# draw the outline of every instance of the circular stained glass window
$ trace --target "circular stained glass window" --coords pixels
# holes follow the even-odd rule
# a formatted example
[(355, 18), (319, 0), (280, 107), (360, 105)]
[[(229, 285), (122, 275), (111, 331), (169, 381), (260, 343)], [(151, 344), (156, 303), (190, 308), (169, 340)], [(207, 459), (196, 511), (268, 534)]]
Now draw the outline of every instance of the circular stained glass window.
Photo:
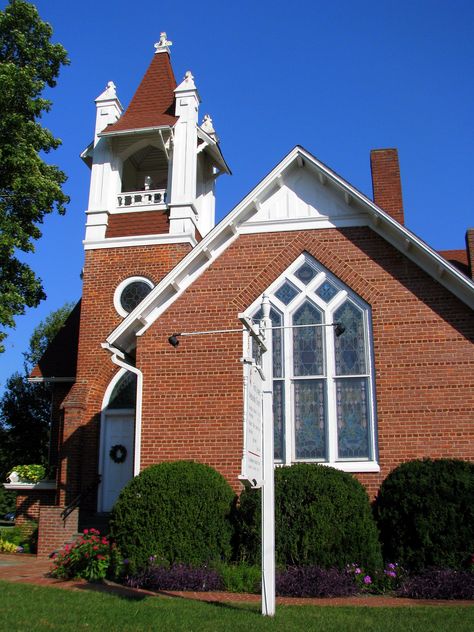
[(133, 281), (126, 286), (121, 293), (120, 298), (120, 306), (129, 314), (150, 292), (152, 288), (146, 281)]

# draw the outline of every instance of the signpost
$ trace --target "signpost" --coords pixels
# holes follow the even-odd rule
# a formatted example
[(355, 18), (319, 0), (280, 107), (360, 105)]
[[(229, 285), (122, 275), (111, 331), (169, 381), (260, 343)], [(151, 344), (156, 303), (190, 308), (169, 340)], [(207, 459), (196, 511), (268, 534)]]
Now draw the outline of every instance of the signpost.
[(273, 616), (275, 613), (275, 536), (274, 481), (274, 449), (273, 404), (272, 327), (270, 316), (271, 305), (268, 298), (265, 294), (262, 298), (262, 311), (263, 317), (257, 330), (251, 321), (243, 315), (238, 316), (260, 349), (258, 365), (256, 358), (244, 358), (244, 449), (241, 479), (248, 481), (252, 487), (261, 487), (262, 493), (262, 615)]
[(244, 441), (241, 472), (240, 479), (248, 483), (253, 487), (260, 487), (263, 479), (262, 456), (262, 376), (254, 361), (250, 359), (243, 359), (244, 373)]
[[(239, 314), (239, 319), (249, 334), (249, 343), (246, 357), (242, 358), (244, 369), (244, 444), (241, 473), (239, 479), (254, 488), (262, 488), (262, 614), (272, 617), (275, 613), (275, 514), (274, 491), (274, 433), (273, 410), (273, 386), (272, 323), (270, 317), (271, 304), (265, 293), (262, 297), (262, 319), (258, 326), (244, 314)], [(167, 339), (175, 349), (179, 344), (179, 337), (237, 333), (242, 333), (243, 329), (223, 329), (219, 330), (174, 333)], [(340, 322), (333, 323), (317, 323), (287, 326), (288, 328), (327, 327), (334, 327), (337, 338), (345, 332), (345, 325)], [(284, 329), (287, 327), (276, 327), (276, 329)]]

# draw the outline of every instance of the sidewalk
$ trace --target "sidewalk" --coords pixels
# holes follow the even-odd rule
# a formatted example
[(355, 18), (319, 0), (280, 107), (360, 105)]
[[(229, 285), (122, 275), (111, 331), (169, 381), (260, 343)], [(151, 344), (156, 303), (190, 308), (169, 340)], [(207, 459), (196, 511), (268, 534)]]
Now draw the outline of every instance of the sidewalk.
[[(46, 576), (52, 565), (51, 560), (39, 559), (34, 555), (18, 554), (0, 554), (0, 581), (6, 581), (54, 587), (71, 590), (102, 592), (124, 596), (143, 595), (173, 597), (210, 602), (260, 602), (260, 595), (221, 592), (151, 591), (128, 588), (112, 582), (105, 582), (101, 584), (90, 584), (83, 580), (59, 580)], [(277, 605), (301, 605), (387, 607), (442, 606), (461, 606), (470, 607), (474, 606), (474, 601), (434, 600), (415, 600), (411, 599), (369, 595), (352, 597), (336, 598), (307, 598), (277, 597)]]

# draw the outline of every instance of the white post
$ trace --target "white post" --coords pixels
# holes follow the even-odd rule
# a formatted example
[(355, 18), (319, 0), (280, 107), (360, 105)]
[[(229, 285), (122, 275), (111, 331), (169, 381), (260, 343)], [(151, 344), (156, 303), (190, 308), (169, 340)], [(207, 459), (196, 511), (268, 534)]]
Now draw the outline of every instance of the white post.
[(194, 223), (196, 216), (196, 210), (195, 206), (196, 196), (197, 162), (197, 135), (198, 111), (200, 100), (191, 72), (187, 71), (183, 81), (175, 90), (175, 114), (178, 118), (174, 128), (173, 146), (171, 161), (171, 169), (168, 205), (170, 209), (170, 233), (175, 234), (194, 231)]
[(264, 376), (262, 401), (263, 411), (263, 424), (262, 451), (263, 471), (262, 502), (262, 615), (273, 616), (275, 613), (275, 517), (274, 494), (274, 440), (273, 417), (273, 372), (272, 349), (272, 323), (270, 317), (270, 302), (267, 295), (262, 296), (262, 309), (263, 317), (260, 323), (261, 334), (264, 340), (267, 351), (262, 352), (262, 368)]

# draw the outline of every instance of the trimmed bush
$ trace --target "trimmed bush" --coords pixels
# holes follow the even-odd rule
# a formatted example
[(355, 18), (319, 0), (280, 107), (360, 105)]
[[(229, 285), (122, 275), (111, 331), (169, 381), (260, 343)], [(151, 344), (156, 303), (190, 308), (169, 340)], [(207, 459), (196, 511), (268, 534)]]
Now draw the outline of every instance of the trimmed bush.
[(130, 573), (146, 567), (150, 556), (169, 564), (179, 563), (198, 566), (215, 561), (228, 559), (231, 549), (230, 545), (232, 533), (230, 517), (235, 494), (223, 477), (212, 468), (196, 462), (179, 461), (154, 465), (144, 470), (123, 489), (113, 510), (110, 526), (111, 535), (128, 562)]
[[(371, 570), (381, 568), (382, 562), (377, 530), (373, 518), (367, 494), (362, 485), (350, 474), (326, 466), (300, 463), (289, 467), (276, 468), (275, 472), (276, 556), (278, 564), (284, 566), (316, 566), (327, 569), (334, 567), (342, 570), (349, 564), (356, 562)], [(240, 497), (239, 518), (240, 543), (239, 556), (250, 563), (257, 563), (260, 557), (260, 493), (256, 490), (245, 490)]]
[(420, 574), (407, 579), (397, 593), (399, 596), (417, 599), (451, 599), (470, 600), (474, 599), (474, 573), (470, 571), (458, 571), (451, 569), (429, 569)]
[(427, 459), (404, 463), (391, 472), (382, 484), (374, 508), (382, 542), (385, 559), (396, 560), (410, 571), (418, 571), (429, 567), (448, 568), (460, 568), (466, 564), (474, 550), (474, 464), (452, 459), (431, 460)]

